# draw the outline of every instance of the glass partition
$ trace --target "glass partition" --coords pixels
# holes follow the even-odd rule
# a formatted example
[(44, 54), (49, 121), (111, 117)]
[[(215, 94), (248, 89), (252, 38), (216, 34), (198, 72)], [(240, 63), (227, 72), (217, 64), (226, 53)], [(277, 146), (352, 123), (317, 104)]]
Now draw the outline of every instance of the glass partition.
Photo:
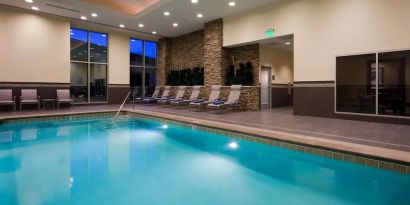
[(336, 91), (337, 95), (336, 100), (336, 111), (341, 112), (363, 113), (368, 114), (376, 114), (375, 110), (376, 100), (376, 88), (374, 78), (374, 73), (369, 73), (371, 66), (375, 65), (376, 59), (376, 54), (364, 54), (366, 55), (361, 55), (337, 57), (336, 62)]
[(369, 54), (348, 56), (336, 57), (336, 112), (360, 113), (389, 116), (399, 116), (410, 117), (410, 50), (404, 50), (404, 51), (384, 52)]
[(378, 96), (378, 108), (379, 114), (384, 115), (410, 116), (410, 52), (408, 49), (407, 51), (389, 52), (379, 53), (378, 60)]

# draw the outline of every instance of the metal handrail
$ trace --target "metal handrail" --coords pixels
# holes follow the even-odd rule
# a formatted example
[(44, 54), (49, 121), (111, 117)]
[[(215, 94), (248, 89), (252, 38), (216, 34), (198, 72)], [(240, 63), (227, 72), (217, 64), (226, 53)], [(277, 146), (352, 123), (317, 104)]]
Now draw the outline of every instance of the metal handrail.
[(117, 118), (124, 105), (128, 99), (130, 94), (131, 94), (131, 91), (129, 91), (127, 95), (122, 104), (118, 110), (112, 121), (115, 122), (116, 118)]

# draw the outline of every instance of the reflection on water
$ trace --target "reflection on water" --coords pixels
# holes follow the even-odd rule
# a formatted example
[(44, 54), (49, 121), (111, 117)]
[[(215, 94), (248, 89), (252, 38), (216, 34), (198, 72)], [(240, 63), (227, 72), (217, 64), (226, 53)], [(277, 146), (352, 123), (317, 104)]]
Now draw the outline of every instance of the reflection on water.
[(41, 122), (37, 123), (0, 125), (0, 194), (1, 204), (131, 204), (135, 202), (142, 204), (331, 204), (402, 204), (410, 199), (409, 193), (410, 181), (409, 177), (401, 174), (371, 168), (260, 144), (225, 137), (193, 129), (161, 124), (157, 122), (137, 119), (106, 131), (95, 126), (98, 120), (88, 120), (65, 122)]

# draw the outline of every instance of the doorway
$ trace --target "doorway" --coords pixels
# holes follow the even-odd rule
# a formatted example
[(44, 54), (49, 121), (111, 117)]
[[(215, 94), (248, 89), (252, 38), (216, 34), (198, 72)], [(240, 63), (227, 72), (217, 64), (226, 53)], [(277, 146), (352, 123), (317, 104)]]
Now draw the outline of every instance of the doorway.
[(260, 102), (261, 100), (261, 109), (270, 109), (271, 107), (271, 84), (272, 68), (268, 66), (262, 66), (261, 69), (260, 74), (260, 78), (261, 96)]
[(261, 109), (283, 108), (292, 110), (293, 100), (294, 62), (294, 54), (293, 43), (294, 45), (293, 35), (288, 35), (272, 38), (271, 38), (260, 41), (259, 45), (260, 57), (259, 59), (260, 63), (260, 67), (261, 105)]

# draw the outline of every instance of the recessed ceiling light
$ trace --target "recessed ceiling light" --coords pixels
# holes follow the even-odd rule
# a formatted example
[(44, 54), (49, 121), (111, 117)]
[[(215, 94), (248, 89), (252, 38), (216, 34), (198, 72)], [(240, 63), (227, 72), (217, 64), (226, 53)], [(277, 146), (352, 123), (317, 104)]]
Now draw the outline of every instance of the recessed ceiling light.
[(34, 6), (33, 5), (32, 9), (38, 11), (40, 9), (38, 7)]
[(231, 7), (233, 7), (237, 4), (233, 1), (232, 1), (227, 4)]
[(87, 20), (87, 18), (88, 17), (84, 16), (79, 17), (83, 20)]
[(287, 42), (284, 44), (289, 45), (291, 44), (291, 42)]
[(119, 27), (124, 28), (126, 26), (124, 24), (120, 24)]
[(199, 13), (197, 15), (198, 18), (203, 18), (203, 14)]
[(152, 35), (153, 33), (154, 35), (158, 33), (156, 31), (152, 31)]
[(173, 23), (173, 27), (178, 27), (179, 26), (178, 23)]
[(33, 0), (25, 0), (25, 2), (29, 3), (33, 3)]
[(144, 24), (140, 23), (138, 26), (141, 28), (145, 27), (144, 26)]
[(166, 11), (163, 13), (165, 16), (169, 16), (170, 14), (170, 12)]
[(198, 0), (192, 0), (190, 1), (194, 4), (197, 4), (198, 2)]
[(91, 13), (91, 16), (94, 17), (98, 17), (98, 14), (96, 13)]

